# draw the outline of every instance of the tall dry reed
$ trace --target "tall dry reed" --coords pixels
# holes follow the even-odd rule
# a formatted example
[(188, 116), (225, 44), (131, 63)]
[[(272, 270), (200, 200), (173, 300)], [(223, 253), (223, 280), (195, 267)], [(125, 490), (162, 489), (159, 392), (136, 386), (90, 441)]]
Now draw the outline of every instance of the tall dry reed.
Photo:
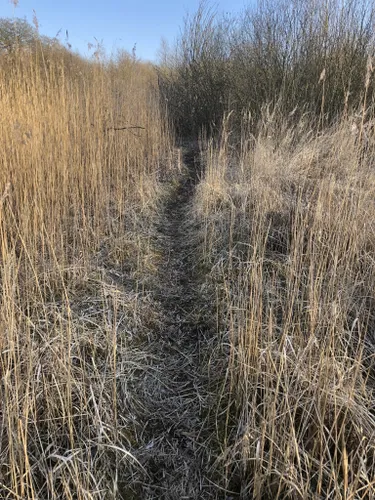
[(130, 346), (142, 329), (141, 312), (145, 305), (135, 287), (126, 286), (142, 260), (142, 249), (146, 244), (135, 230), (136, 218), (152, 204), (156, 182), (168, 165), (170, 138), (167, 124), (160, 114), (155, 75), (151, 68), (125, 56), (115, 62), (87, 62), (59, 47), (21, 49), (0, 56), (0, 283), (1, 291), (0, 314), (0, 416), (0, 497), (5, 498), (118, 498), (126, 493), (132, 472), (139, 466), (131, 453), (135, 432), (134, 405), (137, 397), (128, 392), (133, 371), (142, 369), (142, 354)]
[(291, 130), (279, 116), (265, 116), (258, 138), (251, 135), (248, 120), (244, 118), (240, 146), (230, 148), (230, 117), (223, 122), (221, 142), (209, 144), (203, 157), (207, 170), (196, 196), (195, 216), (203, 226), (201, 237), (202, 259), (211, 271), (209, 281), (221, 318), (221, 338), (224, 353), (228, 350), (228, 369), (218, 403), (217, 438), (221, 451), (218, 461), (226, 478), (225, 488), (240, 494), (240, 498), (373, 498), (375, 493), (374, 374), (374, 308), (375, 268), (373, 259), (375, 238), (374, 217), (375, 174), (373, 160), (373, 144), (361, 151), (348, 120), (317, 136), (309, 131), (307, 119)]

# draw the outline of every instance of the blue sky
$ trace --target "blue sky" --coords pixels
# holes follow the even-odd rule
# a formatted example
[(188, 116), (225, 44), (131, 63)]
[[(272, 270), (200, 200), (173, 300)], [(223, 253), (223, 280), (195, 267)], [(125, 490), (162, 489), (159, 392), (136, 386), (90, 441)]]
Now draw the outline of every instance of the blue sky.
[[(94, 37), (103, 42), (108, 54), (115, 52), (119, 47), (131, 51), (135, 43), (137, 56), (149, 60), (155, 60), (162, 36), (169, 42), (173, 42), (183, 22), (184, 15), (188, 12), (193, 13), (198, 8), (199, 0), (51, 0), (19, 0), (16, 9), (10, 0), (0, 0), (0, 17), (16, 17), (25, 18), (31, 22), (33, 17), (33, 8), (36, 13), (42, 34), (54, 37), (61, 28), (62, 42), (68, 29), (69, 42), (74, 50), (78, 50), (83, 55), (89, 55), (88, 43), (95, 43)], [(218, 0), (213, 3), (219, 12), (240, 12), (251, 0)]]

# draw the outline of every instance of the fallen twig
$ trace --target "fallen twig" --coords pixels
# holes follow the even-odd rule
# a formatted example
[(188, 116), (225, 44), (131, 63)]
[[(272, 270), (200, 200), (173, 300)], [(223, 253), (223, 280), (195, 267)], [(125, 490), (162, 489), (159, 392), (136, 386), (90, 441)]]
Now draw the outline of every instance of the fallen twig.
[(138, 129), (146, 130), (145, 127), (139, 126), (128, 126), (124, 127), (107, 127), (106, 130), (112, 130), (119, 131), (123, 130)]

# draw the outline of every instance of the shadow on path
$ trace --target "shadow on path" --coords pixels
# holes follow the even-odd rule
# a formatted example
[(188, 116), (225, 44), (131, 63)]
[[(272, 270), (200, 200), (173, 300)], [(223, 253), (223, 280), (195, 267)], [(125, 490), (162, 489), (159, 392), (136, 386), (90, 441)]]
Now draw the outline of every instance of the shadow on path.
[(148, 417), (141, 441), (148, 443), (141, 458), (149, 477), (143, 488), (144, 499), (219, 499), (217, 490), (207, 478), (208, 450), (205, 434), (205, 417), (209, 401), (208, 386), (204, 357), (207, 353), (207, 343), (204, 336), (215, 327), (202, 317), (202, 300), (199, 281), (194, 268), (196, 254), (189, 224), (189, 207), (200, 176), (199, 152), (197, 147), (187, 149), (184, 155), (185, 170), (165, 202), (157, 228), (155, 245), (161, 257), (155, 294), (157, 300), (161, 306), (162, 318), (157, 341), (153, 343), (153, 374), (146, 377), (143, 385), (146, 396)]

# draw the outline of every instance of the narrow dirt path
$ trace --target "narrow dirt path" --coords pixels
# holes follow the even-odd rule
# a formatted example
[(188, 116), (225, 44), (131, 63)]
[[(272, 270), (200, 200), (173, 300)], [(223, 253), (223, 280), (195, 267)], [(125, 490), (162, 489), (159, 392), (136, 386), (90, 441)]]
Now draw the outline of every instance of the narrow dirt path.
[(199, 178), (198, 149), (190, 148), (184, 155), (185, 172), (165, 203), (157, 230), (156, 245), (161, 255), (161, 259), (155, 296), (162, 309), (162, 320), (158, 341), (153, 343), (153, 373), (144, 382), (143, 387), (147, 392), (147, 423), (143, 431), (142, 441), (147, 443), (142, 461), (149, 476), (143, 487), (143, 494), (145, 499), (166, 499), (170, 500), (219, 498), (211, 481), (207, 479), (209, 458), (205, 434), (205, 421), (209, 399), (207, 378), (204, 368), (205, 333), (213, 328), (202, 317), (202, 301), (199, 284), (194, 268), (195, 256), (194, 247), (189, 236), (188, 210)]

